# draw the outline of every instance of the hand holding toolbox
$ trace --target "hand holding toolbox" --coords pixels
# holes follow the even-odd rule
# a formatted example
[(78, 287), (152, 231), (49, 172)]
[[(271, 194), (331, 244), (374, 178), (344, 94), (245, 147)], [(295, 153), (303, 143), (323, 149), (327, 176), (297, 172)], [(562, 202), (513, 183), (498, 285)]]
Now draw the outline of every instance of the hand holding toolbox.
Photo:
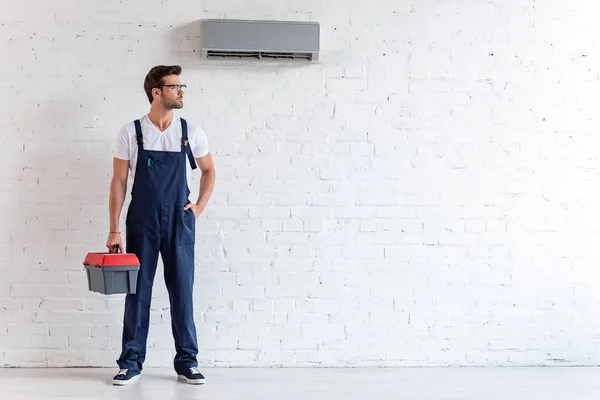
[(114, 245), (114, 252), (104, 253), (88, 253), (83, 264), (85, 266), (87, 273), (89, 291), (105, 294), (136, 294), (137, 277), (140, 266), (139, 260), (135, 254), (119, 253), (119, 245)]

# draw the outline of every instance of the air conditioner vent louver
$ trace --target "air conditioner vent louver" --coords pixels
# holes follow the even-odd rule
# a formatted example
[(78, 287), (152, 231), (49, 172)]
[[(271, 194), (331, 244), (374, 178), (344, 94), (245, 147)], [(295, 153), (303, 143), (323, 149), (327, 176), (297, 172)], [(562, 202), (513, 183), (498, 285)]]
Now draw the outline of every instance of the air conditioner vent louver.
[(320, 27), (318, 23), (312, 22), (253, 21), (233, 20), (203, 20), (201, 24), (201, 53), (204, 58), (212, 59), (227, 58), (252, 59), (304, 60), (313, 61), (318, 60), (319, 51)]
[(267, 59), (300, 59), (305, 60), (312, 61), (312, 55), (303, 53), (280, 53), (258, 52), (227, 51), (218, 51), (210, 50), (206, 52), (208, 58), (244, 58)]

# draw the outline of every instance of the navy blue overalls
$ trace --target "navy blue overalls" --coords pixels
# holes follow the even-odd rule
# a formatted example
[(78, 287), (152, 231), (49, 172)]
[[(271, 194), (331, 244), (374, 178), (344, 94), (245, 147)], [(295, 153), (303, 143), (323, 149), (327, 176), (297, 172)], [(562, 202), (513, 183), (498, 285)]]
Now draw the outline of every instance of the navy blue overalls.
[(188, 158), (193, 170), (197, 167), (189, 145), (186, 120), (181, 119), (182, 127), (181, 151), (177, 152), (144, 150), (140, 120), (135, 121), (138, 150), (136, 170), (132, 191), (132, 198), (126, 219), (126, 252), (136, 254), (140, 262), (136, 294), (126, 295), (122, 341), (122, 353), (118, 361), (119, 368), (140, 371), (145, 360), (153, 282), (160, 252), (163, 261), (165, 283), (169, 294), (173, 336), (175, 343), (176, 355), (174, 359), (174, 367), (177, 374), (197, 365), (198, 345), (193, 310), (194, 256), (195, 230), (196, 220), (192, 209), (184, 210), (190, 194), (186, 178), (186, 164)]

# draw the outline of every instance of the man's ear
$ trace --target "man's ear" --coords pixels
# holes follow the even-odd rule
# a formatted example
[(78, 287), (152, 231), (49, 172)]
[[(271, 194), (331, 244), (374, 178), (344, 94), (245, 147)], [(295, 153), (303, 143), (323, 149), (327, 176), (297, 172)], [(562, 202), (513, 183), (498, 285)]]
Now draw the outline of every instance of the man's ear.
[(154, 96), (159, 97), (160, 93), (160, 89), (158, 88), (153, 88), (152, 91), (153, 95), (156, 95)]

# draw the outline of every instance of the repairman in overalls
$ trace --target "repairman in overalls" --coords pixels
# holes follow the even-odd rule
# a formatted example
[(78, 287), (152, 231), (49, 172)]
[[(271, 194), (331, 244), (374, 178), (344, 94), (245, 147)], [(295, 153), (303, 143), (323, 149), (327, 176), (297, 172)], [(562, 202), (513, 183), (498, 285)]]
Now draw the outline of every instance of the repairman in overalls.
[[(173, 109), (182, 109), (185, 84), (180, 83), (181, 66), (156, 66), (150, 70), (145, 79), (144, 88), (151, 106), (148, 114), (124, 126), (119, 133), (113, 164), (113, 176), (110, 188), (110, 231), (106, 244), (111, 251), (116, 244), (123, 248), (119, 221), (126, 194), (128, 175), (133, 179), (132, 197), (126, 218), (126, 252), (136, 254), (140, 262), (136, 293), (126, 295), (122, 339), (122, 353), (117, 361), (120, 371), (113, 379), (114, 385), (125, 385), (139, 379), (145, 358), (149, 325), (152, 290), (159, 254), (163, 259), (165, 283), (169, 294), (172, 328), (176, 352), (174, 368), (180, 379), (193, 384), (204, 383), (204, 376), (199, 372), (197, 360), (198, 347), (193, 306), (195, 223), (205, 208), (213, 190), (215, 179), (215, 171), (205, 135), (202, 129), (174, 115)], [(194, 203), (188, 201), (191, 172), (198, 167), (201, 172), (199, 199)]]

